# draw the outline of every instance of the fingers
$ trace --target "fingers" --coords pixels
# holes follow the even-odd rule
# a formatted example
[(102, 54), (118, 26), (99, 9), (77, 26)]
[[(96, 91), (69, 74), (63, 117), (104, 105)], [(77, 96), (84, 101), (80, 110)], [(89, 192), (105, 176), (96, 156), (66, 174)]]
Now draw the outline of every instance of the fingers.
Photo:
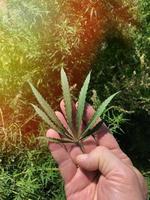
[[(90, 137), (85, 141), (83, 143), (83, 151), (86, 153), (88, 153), (92, 151), (96, 146), (94, 139), (91, 137)], [(76, 145), (73, 145), (71, 151), (70, 150), (70, 155), (73, 161), (73, 162), (77, 164), (76, 159), (77, 156), (81, 154), (83, 154), (83, 153), (80, 147)]]
[[(106, 147), (109, 149), (114, 150), (119, 149), (121, 151), (120, 147), (119, 146), (119, 145), (116, 140), (112, 134), (110, 134), (109, 130), (105, 124), (103, 124), (99, 131), (97, 131), (95, 135), (96, 135), (96, 138), (98, 142), (98, 145)], [(84, 114), (83, 119), (84, 124), (87, 124), (92, 117), (94, 115), (95, 111), (92, 106), (91, 106), (88, 104), (87, 103)], [(62, 111), (64, 115), (66, 115), (65, 110), (64, 101), (61, 101), (60, 106)], [(74, 103), (73, 106), (74, 112), (76, 112), (77, 102), (76, 105)]]
[[(70, 146), (72, 148), (67, 147), (69, 146), (68, 144), (66, 146), (74, 163), (76, 163), (76, 157), (81, 154), (83, 154), (83, 153), (80, 147), (76, 145), (70, 145)], [(95, 146), (95, 142), (93, 138), (91, 137), (89, 137), (84, 143), (84, 147), (83, 147), (85, 152), (88, 153), (95, 148), (96, 144)], [(73, 120), (75, 124), (76, 120), (75, 122), (76, 118), (75, 120), (76, 117), (76, 113), (75, 115), (77, 109), (75, 104), (73, 102)], [(66, 115), (64, 101), (62, 100), (60, 104), (60, 107), (65, 117)], [(61, 117), (61, 113), (57, 112), (57, 115), (61, 121), (62, 121), (65, 126), (66, 126), (66, 122), (64, 118), (63, 117), (62, 115)], [(84, 128), (84, 124), (82, 122), (81, 127), (82, 130)]]
[[(96, 137), (98, 141), (98, 144), (106, 147), (110, 149), (112, 149), (119, 148), (119, 146), (116, 140), (112, 134), (111, 135), (108, 128), (107, 128), (105, 124), (103, 124), (100, 129), (100, 130), (96, 132)], [(92, 106), (91, 106), (88, 104), (87, 104), (84, 115), (84, 122), (85, 120), (87, 124), (88, 122), (92, 117), (94, 115), (95, 111)]]
[[(109, 131), (109, 129), (105, 126), (107, 125), (103, 124), (100, 129), (100, 130), (96, 132), (96, 137), (98, 141), (98, 145), (101, 146), (107, 147), (109, 149), (120, 159), (126, 164), (128, 165), (132, 165), (132, 162), (131, 161), (125, 153), (120, 149), (119, 145), (114, 137)], [(87, 104), (85, 111), (84, 118), (84, 119), (86, 122), (86, 123), (90, 120), (93, 115), (94, 115), (95, 111), (91, 105)]]
[[(66, 144), (67, 151), (70, 153), (70, 156), (74, 163), (76, 163), (76, 156), (81, 154), (83, 153), (79, 146), (71, 144)], [(84, 143), (84, 150), (87, 154), (88, 153), (95, 148), (95, 142), (93, 138), (91, 137), (89, 137)], [(62, 114), (63, 113), (57, 112), (56, 113), (56, 114), (59, 119), (64, 125), (65, 127), (69, 127), (68, 126), (64, 117)], [(63, 107), (62, 108), (63, 110)]]
[[(113, 135), (109, 133), (109, 131), (105, 124), (103, 124), (99, 131), (97, 131), (96, 135), (97, 143), (99, 146), (103, 146), (108, 148), (109, 149), (120, 159), (126, 164), (128, 165), (132, 165), (132, 163), (130, 159), (123, 153)], [(86, 125), (93, 115), (94, 115), (95, 111), (91, 105), (87, 104), (86, 107), (83, 118), (84, 124), (82, 123), (82, 126), (84, 128), (83, 126)], [(74, 145), (67, 145), (67, 148), (70, 153), (71, 157), (76, 164), (76, 156), (82, 154), (82, 152), (80, 148)], [(96, 144), (93, 138), (91, 137), (89, 137), (84, 143), (85, 148), (85, 152), (87, 153), (94, 149), (96, 146)], [(60, 112), (56, 112), (56, 114), (60, 120), (64, 125), (66, 127), (68, 126), (66, 121), (63, 116)], [(63, 113), (65, 116), (65, 110), (64, 101), (61, 101), (60, 106)], [(77, 102), (75, 106), (75, 104), (73, 104), (74, 110), (78, 110), (74, 107), (76, 106), (77, 108)], [(69, 148), (70, 147), (72, 148)]]
[[(86, 170), (89, 171), (94, 171), (98, 170), (102, 173), (101, 180), (104, 178), (103, 180), (107, 181), (113, 189), (113, 185), (117, 193), (120, 193), (126, 196), (126, 193), (131, 191), (131, 194), (130, 199), (145, 199), (146, 193), (146, 189), (144, 192), (143, 189), (145, 188), (141, 187), (141, 186), (136, 173), (134, 171), (132, 167), (126, 165), (116, 156), (110, 150), (105, 147), (98, 147), (90, 153), (88, 154), (79, 155), (77, 158), (77, 162), (81, 168)], [(127, 197), (129, 197), (128, 193)], [(124, 199), (128, 199), (126, 197)]]
[(127, 165), (129, 166), (133, 166), (133, 164), (131, 160), (120, 148), (117, 148), (112, 150), (111, 149), (112, 153), (113, 153), (122, 161)]
[(104, 147), (96, 147), (91, 153), (87, 154), (79, 155), (77, 158), (77, 162), (81, 168), (82, 168), (89, 171), (94, 171), (98, 170), (106, 177), (111, 172), (115, 170), (118, 171), (116, 170), (124, 169), (125, 167), (124, 163), (114, 155), (111, 151)]
[[(54, 158), (58, 164), (62, 164), (60, 163), (63, 162), (67, 157), (68, 159), (68, 155), (66, 151), (63, 147), (62, 145), (50, 142), (49, 143), (49, 149), (50, 149), (52, 154)], [(52, 129), (49, 129), (46, 134), (46, 137), (56, 138), (60, 139), (60, 137), (58, 133)], [(59, 153), (63, 154), (63, 156), (58, 156), (60, 155)]]
[[(63, 146), (63, 145), (53, 143), (49, 142), (49, 148), (51, 152), (53, 157), (57, 163), (58, 163), (61, 174), (66, 184), (67, 183), (72, 179), (72, 178), (75, 174), (77, 169), (76, 165), (75, 165), (70, 157), (69, 153), (66, 150)], [(57, 132), (52, 129), (49, 129), (46, 135), (48, 137), (56, 138), (60, 138), (60, 137)]]
[[(73, 126), (76, 127), (76, 107), (74, 102), (72, 102), (72, 116), (73, 120), (72, 123), (73, 121)], [(60, 107), (63, 114), (65, 118), (66, 120), (67, 118), (65, 108), (65, 104), (63, 99), (60, 103)]]
[(55, 113), (58, 118), (63, 125), (68, 131), (69, 129), (69, 127), (66, 121), (66, 120), (61, 112), (57, 111)]

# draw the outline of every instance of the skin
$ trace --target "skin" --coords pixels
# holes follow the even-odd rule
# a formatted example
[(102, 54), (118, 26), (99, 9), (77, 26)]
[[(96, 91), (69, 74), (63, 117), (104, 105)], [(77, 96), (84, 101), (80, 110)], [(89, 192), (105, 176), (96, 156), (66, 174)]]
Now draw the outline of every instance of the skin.
[[(146, 200), (147, 192), (147, 188), (144, 179), (142, 175), (133, 165), (131, 161), (127, 156), (120, 148), (117, 142), (113, 136), (104, 124), (100, 129), (100, 130), (95, 133), (96, 137), (96, 141), (90, 136), (84, 143), (85, 151), (84, 155), (78, 146), (68, 144), (64, 146), (59, 144), (49, 143), (49, 148), (54, 158), (58, 164), (60, 171), (65, 183), (65, 188), (67, 200), (81, 200), (85, 199), (92, 200)], [(93, 115), (95, 111), (90, 105), (87, 105), (85, 111), (83, 119), (82, 129)], [(65, 118), (65, 113), (64, 102), (60, 102), (61, 112), (56, 112), (56, 114), (65, 126), (67, 126)], [(50, 129), (47, 133), (47, 137), (61, 138), (54, 130)], [(73, 105), (74, 112), (74, 119), (75, 117), (76, 105)]]

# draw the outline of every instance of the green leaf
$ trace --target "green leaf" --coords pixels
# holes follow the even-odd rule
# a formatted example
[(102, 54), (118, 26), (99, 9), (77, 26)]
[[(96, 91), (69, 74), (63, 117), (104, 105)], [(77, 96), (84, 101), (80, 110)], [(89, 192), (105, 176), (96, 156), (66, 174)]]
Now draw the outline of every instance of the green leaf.
[(29, 82), (29, 84), (37, 100), (47, 115), (53, 123), (61, 129), (64, 130), (64, 127), (63, 126), (55, 114), (55, 113), (51, 107), (45, 100), (35, 87)]
[(50, 141), (51, 142), (60, 144), (61, 143), (73, 143), (73, 141), (65, 138), (56, 138), (46, 137), (40, 136), (36, 138), (40, 140)]
[(35, 105), (31, 104), (35, 110), (38, 115), (46, 122), (49, 126), (57, 131), (58, 131), (58, 129), (55, 125), (48, 117), (42, 110)]
[(70, 132), (66, 132), (55, 125), (48, 117), (42, 110), (35, 105), (31, 104), (35, 110), (36, 112), (45, 122), (46, 123), (53, 129), (59, 133), (57, 134), (59, 134), (66, 137), (67, 138), (72, 139), (73, 138), (71, 134), (68, 133)]
[(85, 135), (85, 134), (88, 130), (92, 128), (98, 119), (102, 114), (105, 110), (108, 105), (111, 101), (119, 92), (118, 92), (114, 94), (109, 97), (100, 105), (95, 113), (88, 124), (86, 128), (81, 135)]
[(71, 140), (67, 139), (62, 139), (64, 138), (60, 139), (48, 137), (48, 140), (54, 143), (59, 143), (57, 144), (62, 143), (75, 143)]
[(84, 135), (81, 135), (83, 136), (79, 139), (81, 140), (85, 139), (89, 136), (94, 134), (94, 133), (100, 129), (103, 123), (102, 119), (101, 121), (96, 124), (91, 130), (90, 128), (87, 132), (86, 131)]
[(85, 106), (86, 94), (87, 94), (88, 86), (90, 81), (91, 71), (86, 78), (86, 80), (85, 80), (80, 92), (78, 103), (77, 114), (76, 122), (77, 126), (76, 126), (78, 133), (79, 133), (82, 120)]
[(46, 137), (41, 136), (37, 137), (37, 139), (42, 140), (49, 141), (55, 143), (59, 143), (57, 144), (62, 143), (74, 143), (74, 141), (66, 138), (58, 138)]
[(63, 93), (64, 100), (65, 104), (65, 109), (66, 113), (67, 121), (71, 130), (73, 130), (72, 115), (72, 104), (70, 92), (68, 80), (65, 72), (63, 68), (61, 70), (61, 82)]

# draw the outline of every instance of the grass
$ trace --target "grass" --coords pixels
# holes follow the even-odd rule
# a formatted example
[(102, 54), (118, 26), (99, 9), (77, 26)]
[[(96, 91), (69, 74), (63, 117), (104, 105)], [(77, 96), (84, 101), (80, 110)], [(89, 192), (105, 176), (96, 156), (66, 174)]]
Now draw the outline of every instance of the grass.
[[(17, 200), (28, 199), (35, 200), (40, 199), (38, 200), (51, 199), (59, 199), (61, 200), (64, 195), (63, 184), (59, 174), (58, 169), (48, 150), (47, 143), (43, 145), (42, 143), (38, 145), (35, 136), (32, 141), (30, 137), (30, 145), (25, 142), (22, 134), (21, 129), (18, 124), (12, 122), (11, 125), (5, 124), (2, 111), (0, 108), (0, 113), (2, 124), (0, 128), (0, 138), (1, 142), (0, 151), (0, 200)], [(41, 130), (45, 131), (44, 125)]]
[[(60, 200), (65, 199), (65, 195), (63, 187), (63, 182), (59, 174), (57, 166), (51, 156), (48, 150), (47, 143), (41, 143), (37, 144), (37, 140), (35, 137), (27, 141), (30, 141), (30, 145), (25, 141), (21, 132), (21, 129), (18, 124), (12, 123), (9, 125), (4, 123), (3, 114), (1, 110), (0, 111), (2, 121), (2, 125), (0, 128), (0, 137), (1, 141), (0, 152), (0, 200), (17, 200), (28, 199), (35, 200), (56, 199)], [(41, 126), (41, 132), (46, 132), (44, 126)]]
[(148, 187), (148, 200), (150, 200), (150, 171), (148, 170), (146, 170), (142, 172), (144, 177), (145, 177), (146, 182)]
[[(58, 200), (65, 200), (65, 195), (63, 182), (60, 176), (58, 168), (56, 164), (50, 154), (47, 147), (47, 143), (39, 143), (35, 146), (29, 148), (23, 141), (21, 136), (20, 144), (17, 140), (18, 138), (17, 136), (13, 141), (11, 138), (10, 130), (5, 127), (5, 131), (8, 143), (6, 143), (0, 151), (0, 200), (17, 200), (26, 199), (37, 200), (35, 199), (43, 200), (47, 199)], [(126, 135), (120, 130), (121, 124), (125, 121), (124, 116), (120, 115), (115, 107), (110, 108), (102, 115), (105, 115), (106, 123), (112, 126), (110, 127), (112, 131), (115, 135), (119, 134)], [(139, 167), (147, 180), (149, 187), (150, 185), (150, 176), (149, 167), (143, 165), (139, 166), (136, 162), (135, 165)], [(42, 122), (40, 126), (39, 132), (43, 135), (47, 129)], [(100, 101), (95, 94), (96, 99), (92, 99), (94, 107), (98, 106)], [(15, 135), (20, 134), (20, 130), (16, 128)], [(5, 134), (2, 131), (0, 135)], [(150, 187), (149, 188), (149, 194), (150, 192)]]
[(58, 168), (51, 157), (47, 149), (42, 147), (42, 149), (31, 149), (25, 148), (18, 151), (12, 152), (6, 155), (0, 153), (0, 197), (1, 200), (5, 200), (5, 199), (9, 200), (13, 199), (17, 200), (26, 199), (38, 200), (45, 199), (60, 199), (64, 196), (63, 183), (58, 172)]

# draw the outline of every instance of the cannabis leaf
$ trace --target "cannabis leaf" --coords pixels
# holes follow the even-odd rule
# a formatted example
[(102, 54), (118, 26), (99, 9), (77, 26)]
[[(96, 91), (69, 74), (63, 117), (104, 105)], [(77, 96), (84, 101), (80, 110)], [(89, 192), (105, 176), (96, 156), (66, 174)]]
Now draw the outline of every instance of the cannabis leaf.
[(97, 110), (89, 121), (87, 125), (84, 130), (81, 130), (82, 119), (84, 114), (85, 107), (86, 101), (86, 95), (87, 93), (90, 80), (91, 72), (88, 74), (84, 82), (79, 95), (78, 102), (76, 118), (76, 122), (75, 127), (73, 124), (72, 101), (70, 92), (68, 79), (66, 74), (63, 68), (61, 70), (61, 82), (64, 100), (65, 106), (66, 115), (65, 117), (68, 124), (68, 128), (64, 126), (60, 120), (57, 117), (55, 113), (51, 107), (42, 96), (34, 86), (30, 82), (29, 84), (36, 98), (42, 109), (41, 109), (35, 105), (32, 104), (32, 105), (36, 112), (42, 119), (44, 121), (53, 129), (58, 132), (59, 136), (60, 134), (60, 139), (54, 138), (49, 138), (50, 141), (56, 143), (73, 143), (79, 146), (82, 150), (84, 149), (83, 142), (86, 138), (90, 136), (94, 136), (94, 133), (102, 126), (103, 122), (100, 118), (100, 117), (106, 109), (108, 105), (112, 100), (119, 92), (116, 93), (107, 98), (102, 104), (100, 104)]

